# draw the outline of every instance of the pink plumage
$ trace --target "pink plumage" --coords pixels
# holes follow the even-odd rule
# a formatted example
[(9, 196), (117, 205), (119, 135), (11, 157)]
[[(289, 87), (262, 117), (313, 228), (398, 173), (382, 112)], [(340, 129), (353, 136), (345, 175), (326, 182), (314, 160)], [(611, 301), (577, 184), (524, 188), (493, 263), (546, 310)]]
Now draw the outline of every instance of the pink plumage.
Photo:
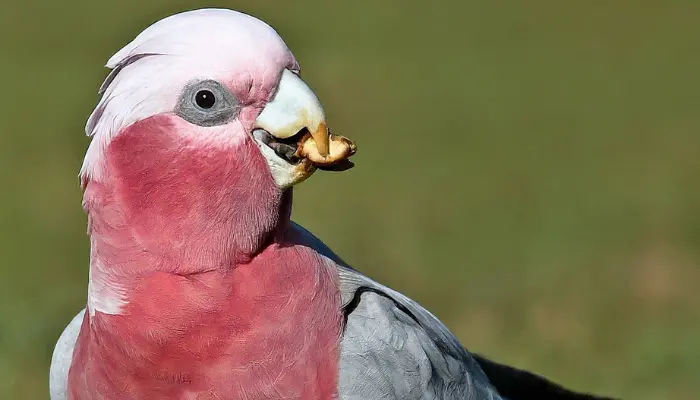
[[(101, 398), (194, 399), (332, 398), (337, 394), (341, 312), (336, 270), (311, 249), (287, 244), (292, 191), (278, 186), (270, 173), (267, 162), (251, 135), (256, 119), (275, 92), (284, 68), (299, 68), (279, 37), (262, 22), (236, 12), (206, 12), (159, 22), (134, 41), (120, 58), (142, 51), (149, 55), (124, 68), (106, 91), (103, 109), (93, 118), (127, 122), (136, 111), (163, 108), (162, 112), (140, 118), (114, 131), (99, 131), (120, 125), (91, 121), (97, 131), (83, 171), (84, 206), (88, 215), (91, 244), (90, 312), (85, 314), (68, 379), (69, 395), (72, 400)], [(237, 102), (236, 117), (216, 126), (196, 126), (173, 113), (178, 93), (187, 82), (198, 79), (215, 79), (233, 94)], [(119, 87), (145, 78), (157, 81), (152, 86), (137, 87), (133, 98), (153, 102), (152, 107), (127, 103)], [(194, 29), (220, 52), (213, 54), (193, 45), (202, 43), (187, 37), (188, 29)], [(182, 79), (160, 82), (163, 62), (169, 63), (163, 75)], [(158, 91), (163, 84), (174, 90)], [(239, 47), (219, 48), (227, 44)]]

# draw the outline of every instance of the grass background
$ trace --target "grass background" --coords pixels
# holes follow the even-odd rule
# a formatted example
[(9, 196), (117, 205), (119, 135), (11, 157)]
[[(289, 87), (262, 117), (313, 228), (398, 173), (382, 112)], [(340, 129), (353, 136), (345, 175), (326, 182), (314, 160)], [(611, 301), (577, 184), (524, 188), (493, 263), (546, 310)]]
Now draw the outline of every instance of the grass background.
[(95, 105), (107, 58), (153, 21), (177, 11), (211, 5), (240, 9), (268, 21), (279, 31), (302, 64), (304, 76), (322, 100), (333, 129), (358, 141), (357, 168), (344, 174), (318, 174), (297, 189), (294, 216), (359, 269), (420, 301), (447, 323), (469, 349), (542, 373), (568, 386), (633, 399), (696, 399), (700, 390), (700, 83), (700, 2), (695, 0), (525, 1), (446, 0), (268, 1), (45, 1), (3, 2), (0, 17), (0, 206), (0, 391), (2, 399), (46, 399), (48, 367), (53, 344), (69, 319), (85, 304), (87, 281), (88, 244), (77, 174), (88, 140), (83, 134), (84, 122)]

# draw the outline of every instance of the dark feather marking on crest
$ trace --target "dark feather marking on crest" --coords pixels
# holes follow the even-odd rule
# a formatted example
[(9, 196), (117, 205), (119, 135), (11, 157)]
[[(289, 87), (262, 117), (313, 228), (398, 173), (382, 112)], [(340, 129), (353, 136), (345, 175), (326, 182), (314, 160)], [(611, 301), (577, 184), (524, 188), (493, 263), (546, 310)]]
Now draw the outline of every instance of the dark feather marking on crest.
[(87, 136), (91, 136), (94, 135), (95, 128), (98, 122), (101, 118), (110, 99), (100, 102), (94, 112), (92, 113), (87, 122), (86, 131)]
[(98, 90), (98, 94), (102, 95), (113, 81), (121, 70), (133, 63), (143, 58), (150, 56), (160, 55), (156, 53), (141, 53), (128, 56), (117, 64), (110, 72)]
[[(140, 54), (135, 54), (127, 57), (116, 65), (110, 72), (98, 90), (98, 95), (103, 95), (109, 86), (114, 80), (118, 74), (120, 72), (126, 67), (141, 59), (150, 56), (161, 55), (157, 53), (142, 53)], [(106, 99), (100, 102), (98, 106), (88, 120), (86, 128), (86, 134), (91, 137), (94, 133), (94, 130), (98, 122), (101, 118), (110, 99)]]

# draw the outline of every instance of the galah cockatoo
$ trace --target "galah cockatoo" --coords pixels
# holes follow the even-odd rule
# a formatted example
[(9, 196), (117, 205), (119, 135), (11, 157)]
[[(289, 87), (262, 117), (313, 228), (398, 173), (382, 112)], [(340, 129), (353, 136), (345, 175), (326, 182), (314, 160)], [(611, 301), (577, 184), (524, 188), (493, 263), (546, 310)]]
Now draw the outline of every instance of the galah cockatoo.
[(542, 378), (469, 354), (446, 327), (417, 303), (350, 268), (313, 235), (290, 220), (292, 187), (319, 169), (344, 170), (356, 148), (349, 139), (329, 133), (321, 103), (300, 76), (299, 64), (273, 28), (250, 16), (230, 10), (208, 9), (181, 13), (154, 23), (108, 61), (111, 72), (100, 90), (102, 97), (87, 123), (86, 131), (92, 138), (80, 173), (91, 246), (87, 307), (70, 322), (55, 346), (50, 373), (51, 400), (182, 399), (216, 400), (251, 399), (510, 399), (552, 395), (577, 396)]

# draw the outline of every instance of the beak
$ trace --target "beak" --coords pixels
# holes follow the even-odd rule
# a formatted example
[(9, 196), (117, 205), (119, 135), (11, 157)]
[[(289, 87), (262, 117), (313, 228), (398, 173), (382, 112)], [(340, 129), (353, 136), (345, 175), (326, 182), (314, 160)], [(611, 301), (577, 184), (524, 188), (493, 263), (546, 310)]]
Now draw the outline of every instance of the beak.
[(288, 139), (305, 129), (309, 132), (320, 156), (325, 157), (329, 154), (329, 143), (330, 137), (323, 109), (318, 99), (314, 93), (298, 75), (285, 69), (283, 73), (275, 96), (266, 106), (256, 120), (256, 128), (262, 129), (278, 139)]
[(356, 151), (356, 146), (352, 141), (344, 137), (330, 133), (326, 123), (323, 109), (315, 94), (298, 75), (288, 70), (284, 70), (274, 97), (267, 104), (257, 118), (252, 133), (267, 161), (275, 181), (279, 187), (286, 188), (302, 181), (319, 169), (330, 171), (342, 171), (350, 168), (354, 165), (349, 159)]

